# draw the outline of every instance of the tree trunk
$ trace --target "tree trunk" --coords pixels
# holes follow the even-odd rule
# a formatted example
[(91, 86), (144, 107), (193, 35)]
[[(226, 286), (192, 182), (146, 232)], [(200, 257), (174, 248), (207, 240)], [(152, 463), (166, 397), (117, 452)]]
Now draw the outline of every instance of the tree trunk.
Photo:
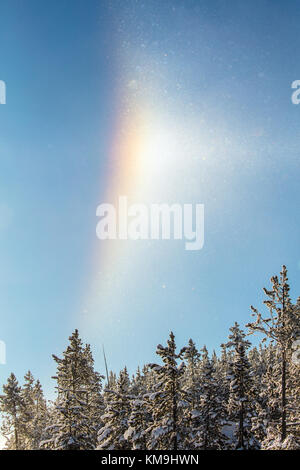
[[(285, 440), (286, 436), (286, 356), (285, 343), (282, 350), (282, 384), (281, 409), (282, 407), (281, 414), (281, 442)], [(282, 307), (282, 324), (284, 330), (285, 324), (285, 289), (283, 286)]]
[(173, 374), (173, 384), (172, 389), (173, 395), (173, 431), (174, 437), (173, 446), (173, 450), (177, 450), (177, 408), (176, 391), (176, 387), (174, 373)]
[(284, 349), (282, 352), (282, 400), (281, 407), (282, 405), (281, 422), (281, 441), (284, 441), (286, 438), (286, 353)]
[(14, 418), (14, 426), (15, 444), (15, 450), (19, 450), (19, 444), (18, 429), (17, 414), (16, 409), (16, 405), (14, 405), (14, 410), (13, 414)]
[(244, 441), (243, 437), (244, 433), (244, 416), (243, 401), (240, 405), (239, 420), (239, 435), (240, 433), (239, 440), (239, 447), (243, 449), (244, 447)]

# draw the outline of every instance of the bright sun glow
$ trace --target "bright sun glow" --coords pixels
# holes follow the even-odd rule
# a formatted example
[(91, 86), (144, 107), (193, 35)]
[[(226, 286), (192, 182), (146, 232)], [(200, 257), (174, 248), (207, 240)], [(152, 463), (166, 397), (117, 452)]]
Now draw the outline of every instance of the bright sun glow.
[(146, 172), (150, 172), (152, 176), (164, 173), (174, 165), (180, 154), (180, 150), (176, 144), (176, 139), (174, 133), (161, 128), (159, 131), (154, 130), (149, 133), (146, 138), (144, 147), (141, 151), (142, 166)]

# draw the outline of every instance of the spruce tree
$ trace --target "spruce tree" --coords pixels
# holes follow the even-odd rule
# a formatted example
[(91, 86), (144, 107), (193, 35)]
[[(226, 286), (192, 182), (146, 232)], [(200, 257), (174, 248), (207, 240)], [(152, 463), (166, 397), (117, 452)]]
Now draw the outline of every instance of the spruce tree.
[(23, 432), (24, 445), (27, 450), (37, 450), (41, 441), (45, 439), (45, 428), (47, 427), (48, 419), (48, 412), (41, 385), (39, 381), (35, 381), (32, 374), (29, 370), (24, 377), (25, 381), (24, 385), (22, 389), (22, 394), (24, 405), (22, 413), (23, 413), (23, 421), (24, 425)]
[(197, 349), (195, 344), (192, 339), (189, 339), (188, 346), (181, 350), (181, 356), (186, 362), (186, 368), (183, 380), (184, 380), (183, 386), (190, 403), (190, 407), (193, 411), (199, 402), (200, 387), (199, 380), (199, 375), (200, 359), (201, 355)]
[(4, 419), (1, 428), (2, 433), (6, 438), (6, 448), (11, 449), (19, 450), (23, 448), (24, 450), (24, 438), (23, 440), (25, 426), (24, 419), (24, 412), (25, 404), (22, 395), (22, 390), (14, 374), (12, 372), (4, 386), (3, 384), (3, 395), (0, 396), (0, 406), (1, 411), (4, 415)]
[(229, 341), (225, 346), (234, 349), (234, 358), (229, 366), (228, 377), (230, 384), (230, 392), (228, 405), (229, 417), (236, 425), (234, 448), (239, 449), (249, 449), (258, 448), (258, 443), (254, 435), (251, 430), (251, 421), (255, 413), (254, 401), (255, 397), (254, 385), (250, 368), (250, 364), (247, 355), (247, 350), (251, 344), (245, 337), (245, 333), (240, 328), (236, 322), (230, 330)]
[(117, 383), (116, 390), (105, 389), (104, 394), (105, 410), (102, 419), (103, 426), (100, 429), (98, 437), (98, 450), (127, 450), (131, 448), (129, 441), (124, 436), (124, 435), (128, 428), (128, 423), (130, 415), (130, 402), (129, 387), (130, 383), (127, 368), (121, 371)]
[(289, 357), (291, 354), (291, 347), (296, 334), (300, 328), (300, 319), (299, 310), (292, 305), (289, 293), (290, 288), (288, 283), (287, 270), (284, 265), (279, 278), (275, 276), (271, 278), (271, 282), (272, 286), (271, 290), (263, 289), (268, 299), (264, 301), (269, 311), (268, 315), (264, 316), (255, 308), (251, 306), (254, 316), (256, 316), (256, 321), (252, 322), (247, 325), (251, 332), (261, 332), (272, 342), (277, 345), (280, 351), (281, 358), (281, 362), (280, 366), (281, 370), (280, 391), (281, 402), (280, 437), (282, 443), (287, 438), (287, 417), (288, 413), (287, 392), (287, 388), (289, 380)]
[(216, 372), (213, 364), (213, 360), (209, 358), (206, 346), (203, 349), (200, 380), (201, 380), (201, 392), (199, 402), (196, 409), (192, 414), (193, 420), (193, 436), (190, 444), (192, 448), (200, 450), (217, 450), (224, 449), (226, 444), (226, 437), (222, 432), (225, 416), (225, 405), (222, 400), (215, 374)]
[(125, 439), (129, 441), (130, 445), (133, 450), (144, 450), (148, 448), (148, 436), (146, 431), (151, 422), (151, 415), (147, 407), (148, 389), (147, 377), (148, 369), (144, 368), (142, 373), (138, 366), (137, 373), (133, 376), (130, 389), (131, 412), (128, 421), (128, 429), (126, 430), (124, 435)]
[(153, 420), (153, 423), (149, 426), (148, 431), (150, 434), (149, 445), (151, 449), (168, 450), (176, 450), (184, 447), (186, 432), (186, 427), (183, 420), (184, 415), (183, 410), (187, 405), (181, 383), (181, 378), (184, 372), (184, 368), (183, 364), (178, 366), (177, 362), (181, 355), (176, 353), (175, 335), (171, 331), (166, 348), (158, 344), (156, 353), (160, 356), (163, 362), (163, 366), (156, 364), (148, 364), (156, 375), (156, 383), (149, 397), (149, 404)]
[(57, 383), (57, 390), (58, 394), (55, 406), (55, 412), (56, 422), (52, 425), (50, 430), (51, 438), (46, 440), (44, 445), (59, 450), (86, 450), (95, 448), (96, 442), (97, 423), (95, 423), (96, 412), (95, 407), (98, 403), (100, 384), (99, 386), (100, 376), (93, 370), (93, 362), (89, 346), (84, 347), (76, 329), (69, 339), (69, 345), (63, 354), (63, 358), (59, 358), (53, 354), (54, 359), (57, 364), (57, 375), (53, 377)]

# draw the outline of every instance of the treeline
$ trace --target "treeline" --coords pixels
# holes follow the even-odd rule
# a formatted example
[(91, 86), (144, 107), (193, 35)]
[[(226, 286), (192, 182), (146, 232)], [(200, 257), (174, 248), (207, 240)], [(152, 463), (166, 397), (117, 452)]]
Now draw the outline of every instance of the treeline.
[[(187, 346), (177, 351), (174, 334), (170, 334), (166, 346), (158, 345), (156, 352), (160, 359), (159, 364), (147, 364), (130, 378), (126, 368), (117, 376), (111, 372), (107, 380), (94, 370), (94, 362), (90, 346), (83, 344), (76, 329), (69, 339), (69, 343), (61, 358), (52, 356), (57, 364), (56, 383), (57, 396), (54, 402), (46, 403), (40, 382), (34, 379), (29, 371), (25, 376), (25, 384), (21, 387), (13, 373), (6, 382), (0, 401), (2, 416), (2, 433), (6, 438), (6, 449), (39, 449), (70, 450), (95, 449), (100, 450), (155, 449), (159, 450), (196, 449), (300, 449), (300, 365), (297, 341), (300, 337), (300, 297), (294, 305), (290, 299), (287, 271), (284, 265), (280, 276), (271, 278), (271, 290), (264, 289), (266, 296), (266, 314), (262, 314), (252, 306), (254, 320), (247, 325), (247, 332), (242, 331), (237, 323), (231, 328), (227, 342), (221, 345), (221, 353), (219, 357), (214, 353), (210, 356), (205, 346), (199, 351), (191, 338)], [(258, 347), (252, 347), (248, 337), (255, 332), (261, 332), (264, 338)]]

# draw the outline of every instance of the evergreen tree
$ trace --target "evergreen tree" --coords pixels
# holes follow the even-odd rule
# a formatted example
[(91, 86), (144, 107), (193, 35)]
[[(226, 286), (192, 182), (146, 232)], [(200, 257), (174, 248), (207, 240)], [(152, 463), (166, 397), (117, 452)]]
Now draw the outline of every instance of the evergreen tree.
[(267, 307), (270, 314), (264, 317), (257, 309), (251, 306), (254, 316), (256, 316), (256, 321), (247, 325), (251, 332), (261, 332), (268, 338), (278, 346), (281, 356), (281, 379), (280, 384), (281, 410), (280, 436), (282, 442), (287, 438), (287, 415), (288, 411), (287, 404), (287, 390), (289, 369), (289, 363), (288, 356), (291, 352), (291, 346), (296, 333), (300, 328), (300, 317), (298, 309), (292, 305), (289, 294), (289, 287), (287, 275), (287, 270), (284, 265), (279, 277), (275, 276), (271, 278), (272, 290), (263, 289), (268, 298), (264, 303)]
[(171, 332), (166, 348), (158, 344), (156, 353), (160, 356), (164, 364), (163, 366), (155, 364), (149, 364), (150, 368), (156, 373), (157, 381), (153, 389), (153, 393), (149, 397), (149, 404), (153, 420), (153, 423), (149, 426), (148, 431), (150, 434), (150, 441), (149, 445), (151, 449), (168, 450), (176, 450), (183, 447), (185, 442), (186, 428), (183, 422), (183, 409), (188, 405), (184, 398), (184, 393), (181, 387), (181, 378), (184, 372), (184, 367), (182, 363), (178, 368), (177, 362), (181, 355), (176, 353), (175, 335)]
[(97, 438), (99, 430), (102, 425), (102, 417), (104, 410), (104, 403), (102, 395), (102, 381), (104, 377), (94, 370), (94, 361), (91, 350), (90, 345), (86, 345), (83, 351), (83, 357), (84, 371), (82, 387), (84, 389), (83, 398), (85, 403), (87, 420), (88, 422), (88, 427), (90, 435), (92, 448), (95, 448), (97, 444)]
[(127, 368), (121, 371), (117, 383), (117, 391), (106, 389), (104, 390), (105, 411), (102, 417), (103, 427), (100, 429), (98, 437), (98, 450), (125, 450), (130, 449), (130, 445), (127, 439), (125, 439), (124, 435), (128, 428), (128, 424), (130, 413), (130, 402), (129, 387), (130, 383)]
[(237, 449), (246, 449), (257, 448), (258, 444), (253, 433), (251, 431), (251, 420), (255, 414), (254, 407), (254, 386), (251, 375), (250, 364), (247, 355), (247, 349), (251, 346), (250, 342), (245, 339), (245, 335), (237, 323), (230, 329), (229, 341), (225, 347), (234, 348), (234, 356), (233, 360), (229, 366), (229, 371), (228, 378), (230, 382), (230, 393), (228, 406), (229, 416), (233, 422), (237, 422), (237, 430), (235, 434), (236, 440), (233, 446)]
[(44, 440), (44, 433), (48, 420), (48, 412), (41, 385), (39, 381), (35, 382), (34, 378), (30, 371), (24, 376), (25, 382), (22, 390), (22, 394), (24, 405), (22, 413), (23, 413), (23, 417), (24, 429), (23, 433), (24, 445), (27, 450), (34, 450), (39, 449), (39, 445), (42, 440)]
[(41, 384), (38, 379), (33, 386), (34, 411), (33, 415), (33, 419), (31, 423), (31, 447), (34, 451), (40, 448), (40, 444), (46, 437), (45, 428), (46, 430), (49, 420), (49, 413), (47, 405)]
[(146, 431), (150, 423), (150, 415), (147, 409), (147, 402), (144, 396), (141, 393), (140, 397), (134, 398), (131, 401), (131, 413), (128, 420), (128, 428), (124, 434), (125, 439), (130, 442), (131, 449), (136, 450), (143, 450), (147, 449), (148, 442), (147, 435)]
[(15, 376), (12, 372), (7, 381), (7, 384), (3, 385), (3, 395), (0, 396), (0, 406), (1, 411), (4, 415), (4, 420), (1, 428), (2, 434), (7, 438), (6, 448), (18, 450), (24, 448), (23, 439), (25, 424), (23, 420), (25, 403), (22, 394), (21, 389)]
[(201, 378), (201, 394), (197, 409), (192, 412), (192, 417), (194, 418), (193, 429), (193, 437), (190, 443), (190, 447), (201, 450), (219, 450), (225, 448), (227, 439), (222, 430), (224, 424), (225, 412), (225, 406), (222, 401), (222, 397), (219, 391), (219, 387), (215, 375), (215, 369), (213, 365), (213, 361), (209, 359), (208, 353), (205, 347), (203, 351)]
[(97, 424), (94, 420), (95, 416), (98, 418), (95, 408), (98, 404), (100, 385), (100, 376), (94, 371), (92, 357), (89, 346), (84, 347), (76, 329), (69, 339), (69, 344), (61, 359), (54, 355), (52, 356), (57, 364), (57, 374), (54, 378), (57, 382), (57, 387), (58, 395), (55, 407), (55, 412), (56, 420), (55, 425), (51, 426), (51, 438), (46, 441), (43, 445), (59, 450), (70, 450), (93, 449), (96, 444), (96, 438)]
[(200, 361), (201, 355), (197, 349), (195, 344), (192, 339), (190, 339), (187, 347), (183, 348), (181, 352), (181, 356), (186, 362), (186, 368), (183, 380), (184, 382), (183, 386), (187, 397), (189, 399), (190, 405), (191, 410), (194, 410), (199, 402), (200, 396), (199, 373)]
[(138, 366), (137, 373), (133, 377), (130, 389), (131, 411), (128, 422), (128, 428), (125, 432), (124, 436), (130, 443), (130, 447), (134, 450), (145, 450), (148, 446), (147, 432), (146, 431), (151, 422), (151, 415), (148, 410), (147, 406), (148, 392), (148, 381), (147, 383), (148, 368), (143, 368), (143, 374)]

